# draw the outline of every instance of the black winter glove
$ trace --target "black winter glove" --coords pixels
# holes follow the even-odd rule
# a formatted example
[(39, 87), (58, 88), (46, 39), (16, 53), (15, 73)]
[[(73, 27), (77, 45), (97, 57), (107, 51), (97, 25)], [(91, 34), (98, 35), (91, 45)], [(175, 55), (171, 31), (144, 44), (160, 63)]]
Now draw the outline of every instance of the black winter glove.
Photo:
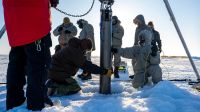
[(161, 47), (159, 50), (160, 54), (162, 51)]
[(51, 6), (52, 7), (57, 7), (58, 3), (59, 5), (59, 0), (50, 0)]
[(151, 56), (155, 57), (157, 54), (157, 52), (153, 51), (151, 52)]
[(70, 34), (72, 32), (68, 30), (65, 31), (66, 34)]
[(59, 33), (62, 29), (63, 31), (63, 27), (59, 27), (58, 30)]
[(113, 47), (111, 48), (111, 52), (116, 53), (118, 53), (118, 49)]

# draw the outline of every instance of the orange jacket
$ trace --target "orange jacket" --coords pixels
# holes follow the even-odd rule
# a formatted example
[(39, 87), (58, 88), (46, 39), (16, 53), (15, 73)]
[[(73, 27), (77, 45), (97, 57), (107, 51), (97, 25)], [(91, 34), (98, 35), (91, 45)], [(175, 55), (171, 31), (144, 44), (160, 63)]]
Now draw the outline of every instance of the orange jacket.
[(49, 33), (51, 29), (50, 12), (50, 7), (49, 0), (3, 0), (4, 14), (5, 23), (8, 37), (10, 46), (12, 47), (19, 46), (31, 43), (43, 37)]

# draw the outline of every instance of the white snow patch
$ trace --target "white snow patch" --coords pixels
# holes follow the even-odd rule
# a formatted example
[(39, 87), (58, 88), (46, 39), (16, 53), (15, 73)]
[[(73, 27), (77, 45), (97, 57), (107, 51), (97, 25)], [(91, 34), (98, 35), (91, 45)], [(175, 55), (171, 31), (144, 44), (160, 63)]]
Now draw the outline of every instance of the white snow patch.
[[(131, 61), (129, 60), (125, 60), (128, 64), (128, 72), (124, 73), (120, 73), (120, 79), (116, 79), (112, 77), (111, 88), (112, 94), (107, 95), (99, 94), (99, 76), (93, 74), (93, 79), (90, 81), (82, 81), (75, 76), (74, 78), (76, 79), (82, 88), (82, 91), (76, 94), (67, 96), (59, 97), (50, 97), (54, 101), (60, 100), (62, 105), (60, 106), (47, 107), (42, 110), (42, 112), (199, 112), (200, 108), (200, 93), (198, 92), (185, 82), (171, 82), (166, 80), (175, 78), (180, 79), (187, 79), (189, 78), (195, 81), (196, 77), (192, 69), (188, 59), (184, 58), (164, 58), (161, 65), (163, 72), (163, 79), (166, 81), (163, 81), (154, 86), (145, 86), (144, 88), (137, 90), (132, 87), (131, 81), (127, 76), (134, 74), (132, 70)], [(6, 73), (8, 60), (8, 56), (0, 56), (0, 81), (6, 81)], [(0, 85), (0, 112), (5, 111), (6, 103), (5, 105), (6, 97), (6, 89), (5, 85)], [(10, 112), (32, 112), (26, 109), (26, 102), (24, 104), (9, 111)], [(198, 71), (200, 71), (200, 59), (195, 59), (194, 61), (197, 67)], [(93, 58), (93, 62), (98, 62), (99, 58)], [(80, 71), (76, 74), (80, 74), (82, 70), (78, 70)]]

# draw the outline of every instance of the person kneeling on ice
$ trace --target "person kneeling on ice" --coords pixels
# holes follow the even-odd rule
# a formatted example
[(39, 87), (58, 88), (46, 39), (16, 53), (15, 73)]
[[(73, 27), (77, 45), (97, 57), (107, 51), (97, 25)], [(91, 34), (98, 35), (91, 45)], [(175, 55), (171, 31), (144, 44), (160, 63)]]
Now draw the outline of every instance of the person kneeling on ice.
[(151, 48), (152, 52), (151, 53), (148, 58), (148, 62), (147, 69), (145, 76), (146, 83), (150, 80), (148, 79), (152, 79), (149, 81), (151, 82), (152, 80), (153, 84), (156, 84), (160, 81), (162, 81), (162, 70), (159, 64), (160, 64), (160, 52), (158, 51), (152, 50), (153, 49), (155, 48)]
[(145, 82), (145, 73), (147, 65), (146, 66), (148, 57), (151, 52), (151, 44), (152, 34), (150, 30), (145, 29), (141, 31), (140, 32), (138, 35), (138, 41), (139, 39), (138, 45), (134, 45), (133, 47), (123, 48), (113, 48), (110, 50), (114, 53), (116, 53), (121, 56), (127, 58), (135, 60), (135, 64), (133, 66), (134, 73), (134, 77), (132, 83), (134, 88), (139, 88), (144, 86)]
[(81, 90), (81, 89), (77, 82), (73, 77), (77, 72), (79, 68), (90, 72), (94, 74), (101, 74), (105, 75), (109, 77), (111, 76), (113, 72), (109, 69), (105, 69), (98, 66), (94, 64), (86, 59), (85, 54), (86, 52), (91, 51), (92, 47), (92, 41), (89, 39), (83, 39), (81, 40), (77, 38), (74, 37), (69, 40), (68, 45), (53, 55), (52, 58), (51, 66), (48, 73), (49, 80), (46, 83), (47, 88), (48, 86), (48, 92), (47, 94), (51, 96), (52, 95), (56, 95), (60, 96), (65, 95), (74, 94)]

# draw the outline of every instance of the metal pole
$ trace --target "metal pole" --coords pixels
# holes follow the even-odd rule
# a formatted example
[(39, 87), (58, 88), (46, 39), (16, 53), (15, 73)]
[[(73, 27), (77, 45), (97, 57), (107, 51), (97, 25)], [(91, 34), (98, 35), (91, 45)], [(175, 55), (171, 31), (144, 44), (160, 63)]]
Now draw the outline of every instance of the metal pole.
[[(100, 66), (105, 68), (107, 69), (111, 69), (112, 65), (111, 55), (112, 31), (112, 14), (111, 5), (112, 5), (114, 1), (113, 2), (109, 0), (100, 0), (101, 4), (101, 11), (100, 9), (101, 14), (100, 31), (100, 40), (101, 38), (100, 45)], [(100, 90), (99, 92), (103, 94), (110, 94), (111, 92), (111, 78), (107, 76), (101, 74), (100, 77)]]
[(174, 15), (171, 8), (169, 3), (168, 0), (163, 0), (166, 6), (168, 12), (175, 27), (181, 41), (185, 50), (188, 57), (192, 66), (195, 73), (198, 81), (200, 81), (200, 77), (195, 65), (193, 61), (189, 51), (186, 44), (181, 32), (177, 23)]
[(3, 34), (4, 34), (6, 29), (5, 26), (5, 24), (0, 31), (0, 40), (2, 38)]

